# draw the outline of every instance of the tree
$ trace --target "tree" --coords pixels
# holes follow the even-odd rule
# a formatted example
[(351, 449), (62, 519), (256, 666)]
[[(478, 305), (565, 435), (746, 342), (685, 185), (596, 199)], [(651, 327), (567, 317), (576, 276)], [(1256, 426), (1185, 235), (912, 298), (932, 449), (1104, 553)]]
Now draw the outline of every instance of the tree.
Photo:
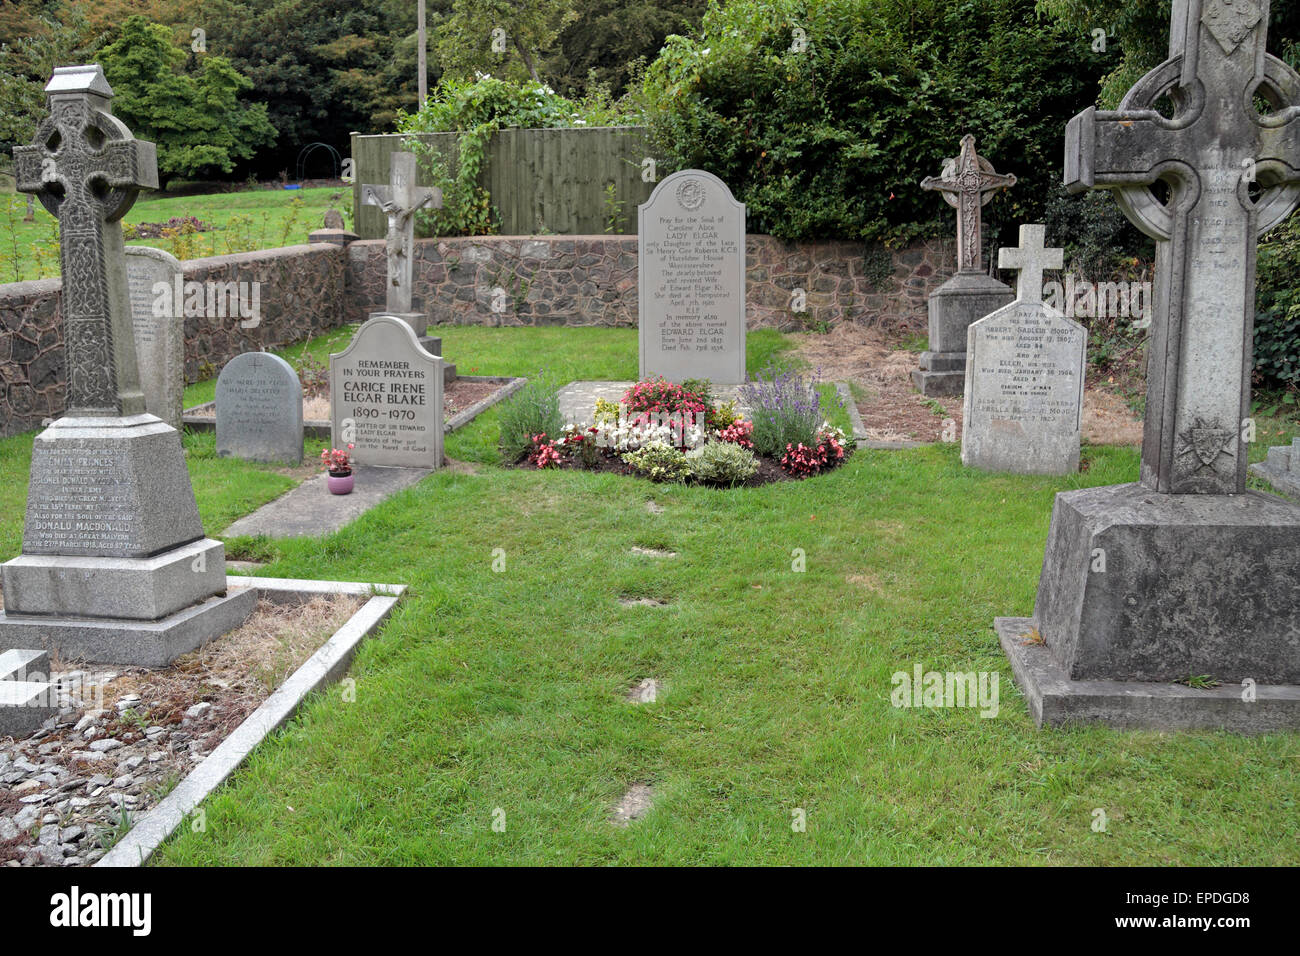
[(45, 115), (45, 88), (56, 66), (83, 62), (89, 59), (93, 40), (88, 41), (89, 30), (79, 8), (74, 5), (52, 3), (0, 7), (0, 152), (11, 155), (14, 145), (28, 145), (35, 133), (36, 125)]
[[(1172, 0), (1038, 0), (1038, 9), (1052, 15), (1067, 29), (1079, 35), (1082, 41), (1099, 46), (1100, 30), (1103, 34), (1108, 70), (1101, 80), (1100, 105), (1106, 108), (1115, 108), (1129, 88), (1148, 71), (1161, 63), (1168, 56)], [(1300, 66), (1300, 50), (1296, 47), (1300, 34), (1300, 4), (1278, 2), (1273, 4), (1270, 13), (1270, 50), (1295, 66)]]
[(407, 0), (204, 0), (201, 20), (210, 52), (228, 57), (237, 70), (251, 79), (259, 97), (267, 101), (269, 119), (280, 133), (276, 149), (258, 157), (257, 168), (265, 173), (291, 169), (301, 149), (314, 141), (326, 142), (347, 154), (350, 132), (375, 133), (393, 129), (399, 109), (412, 110), (416, 107), (415, 5)]
[(223, 56), (202, 55), (190, 72), (184, 70), (188, 56), (174, 42), (171, 30), (137, 15), (126, 19), (116, 40), (101, 51), (100, 58), (106, 76), (115, 93), (114, 112), (140, 137), (157, 143), (160, 186), (176, 176), (196, 177), (220, 172), (230, 174), (237, 160), (249, 159), (259, 147), (275, 142), (275, 131), (267, 118), (266, 105), (241, 103), (239, 95), (253, 86)]
[(541, 82), (540, 65), (545, 55), (555, 50), (561, 31), (577, 18), (572, 0), (453, 0), (451, 11), (431, 32), (437, 36), (438, 54), (445, 71), (457, 77), (467, 77), (474, 72), (516, 74), (521, 70), (534, 81)]
[(605, 86), (616, 96), (624, 92), (640, 65), (647, 64), (657, 56), (667, 36), (692, 32), (698, 27), (706, 7), (705, 0), (574, 0), (576, 16), (560, 35), (557, 53), (547, 59), (546, 67), (552, 83), (558, 88), (585, 94), (591, 82)]

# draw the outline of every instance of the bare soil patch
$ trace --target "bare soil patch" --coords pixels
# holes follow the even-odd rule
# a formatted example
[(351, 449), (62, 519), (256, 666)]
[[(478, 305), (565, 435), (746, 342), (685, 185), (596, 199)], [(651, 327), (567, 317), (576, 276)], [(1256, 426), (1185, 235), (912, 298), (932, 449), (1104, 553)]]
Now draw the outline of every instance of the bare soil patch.
[[(796, 333), (798, 356), (819, 372), (822, 381), (844, 381), (856, 387), (857, 406), (870, 440), (932, 442), (959, 440), (962, 423), (962, 397), (928, 398), (915, 391), (910, 374), (919, 367), (920, 353), (904, 348), (906, 330), (893, 331), (843, 322), (826, 334)], [(1083, 441), (1093, 444), (1135, 445), (1141, 442), (1142, 424), (1119, 394), (1108, 389), (1106, 380), (1091, 374), (1085, 388)]]

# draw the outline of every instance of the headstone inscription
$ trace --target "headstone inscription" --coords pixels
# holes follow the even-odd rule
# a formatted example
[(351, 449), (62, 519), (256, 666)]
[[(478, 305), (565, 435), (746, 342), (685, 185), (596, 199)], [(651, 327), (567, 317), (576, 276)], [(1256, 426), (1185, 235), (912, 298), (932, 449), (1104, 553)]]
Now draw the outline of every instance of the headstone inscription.
[(740, 384), (746, 380), (745, 208), (717, 176), (698, 170), (681, 170), (663, 179), (639, 210), (638, 251), (639, 281), (639, 342), (641, 379), (657, 375), (676, 382), (691, 379), (707, 379), (717, 384)]
[[(1039, 723), (1082, 719), (1161, 728), (1217, 727), (1255, 732), (1300, 726), (1300, 511), (1278, 497), (1245, 490), (1257, 235), (1288, 217), (1300, 199), (1300, 75), (1265, 50), (1269, 6), (1256, 0), (1174, 0), (1169, 58), (1137, 82), (1113, 113), (1088, 109), (1071, 120), (1066, 135), (1066, 185), (1074, 190), (1110, 188), (1128, 218), (1157, 241), (1156, 282), (1140, 483), (1060, 493), (1056, 499), (1033, 619), (998, 619), (999, 636)], [(1212, 690), (1181, 687), (1190, 675), (1208, 675), (1224, 686)], [(1165, 203), (1149, 187), (1162, 176), (1170, 189)], [(1168, 95), (1175, 115), (1166, 119), (1154, 106)], [(1033, 628), (1041, 640), (1031, 647), (1018, 637)]]
[(370, 319), (359, 329), (347, 349), (330, 357), (330, 385), (333, 447), (353, 446), (353, 459), (360, 465), (440, 468), (443, 462), (443, 398), (444, 360), (424, 350), (409, 325), (400, 317), (380, 314)]
[(250, 461), (300, 464), (303, 456), (303, 407), (301, 382), (293, 367), (279, 356), (264, 352), (251, 352), (238, 355), (225, 365), (218, 378), (215, 397), (216, 450), (218, 457), (232, 457)]
[(183, 278), (181, 262), (163, 250), (146, 247), (125, 247), (130, 305), (131, 306), (133, 335), (141, 384), (147, 411), (179, 430), (182, 424), (185, 365), (183, 298), (179, 294), (178, 280)]
[(67, 413), (34, 441), (22, 554), (0, 567), (6, 604), (0, 616), (0, 645), (55, 651), (63, 658), (159, 666), (242, 623), (257, 601), (254, 590), (227, 591), (223, 545), (204, 537), (178, 432), (145, 411), (134, 347), (121, 220), (142, 189), (158, 185), (154, 146), (134, 139), (125, 125), (111, 114), (112, 91), (98, 65), (58, 68), (46, 88), (50, 115), (37, 129), (34, 146), (15, 148), (17, 188), (35, 195), (59, 222), (64, 338), (67, 361)]
[(1012, 289), (985, 273), (982, 263), (982, 209), (997, 193), (1014, 185), (1016, 176), (997, 174), (990, 162), (976, 153), (974, 136), (963, 136), (959, 156), (946, 160), (940, 176), (926, 178), (921, 184), (923, 189), (938, 191), (946, 202), (957, 210), (957, 272), (931, 293), (928, 300), (929, 349), (920, 356), (919, 369), (913, 372), (914, 385), (926, 396), (948, 396), (960, 394), (965, 381), (967, 330), (972, 322), (1012, 302)]
[(386, 259), (386, 311), (380, 314), (396, 316), (409, 323), (418, 336), (425, 336), (429, 317), (426, 312), (413, 313), (414, 242), (414, 215), (424, 207), (441, 208), (442, 194), (438, 188), (416, 186), (417, 167), (415, 154), (399, 151), (392, 154), (390, 162), (390, 183), (386, 185), (361, 185), (362, 204), (378, 206), (388, 219), (385, 245)]
[(1079, 462), (1086, 344), (1086, 330), (1043, 302), (1043, 270), (1063, 268), (1063, 249), (1044, 249), (1045, 226), (1021, 225), (1019, 249), (1000, 249), (999, 267), (1019, 271), (1016, 301), (969, 326), (961, 458), (965, 465), (988, 471), (1060, 475), (1077, 471)]

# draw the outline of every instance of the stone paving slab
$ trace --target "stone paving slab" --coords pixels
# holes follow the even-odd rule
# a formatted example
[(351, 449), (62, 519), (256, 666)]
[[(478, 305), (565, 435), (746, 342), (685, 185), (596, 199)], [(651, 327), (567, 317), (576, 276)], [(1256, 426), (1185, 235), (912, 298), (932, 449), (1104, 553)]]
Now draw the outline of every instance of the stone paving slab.
[(324, 472), (310, 478), (289, 492), (230, 525), (222, 534), (223, 538), (262, 535), (273, 538), (323, 535), (337, 530), (395, 493), (413, 485), (432, 473), (433, 469), (366, 466), (362, 465), (354, 470), (354, 491), (346, 495), (333, 495), (327, 490)]

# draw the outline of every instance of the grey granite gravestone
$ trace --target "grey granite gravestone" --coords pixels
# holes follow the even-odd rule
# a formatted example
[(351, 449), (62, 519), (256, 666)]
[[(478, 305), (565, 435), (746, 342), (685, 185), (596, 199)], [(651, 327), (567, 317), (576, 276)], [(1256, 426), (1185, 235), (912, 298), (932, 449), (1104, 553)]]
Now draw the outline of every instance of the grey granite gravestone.
[[(1039, 723), (1099, 720), (1122, 726), (1169, 728), (1216, 727), (1253, 732), (1300, 726), (1300, 508), (1282, 499), (1245, 489), (1257, 236), (1286, 218), (1300, 200), (1300, 75), (1266, 52), (1267, 6), (1252, 0), (1174, 0), (1169, 58), (1137, 82), (1114, 113), (1088, 109), (1072, 120), (1066, 134), (1066, 185), (1073, 190), (1111, 188), (1126, 215), (1156, 241), (1158, 253), (1140, 482), (1057, 494), (1033, 619), (997, 619), (1000, 641)], [(1193, 676), (1222, 682), (1212, 690), (1175, 683)], [(1148, 187), (1165, 175), (1171, 195), (1163, 203)], [(1165, 95), (1176, 107), (1169, 119), (1154, 108)]]
[(232, 457), (250, 461), (300, 464), (303, 456), (303, 403), (300, 379), (291, 365), (278, 356), (263, 351), (239, 354), (224, 366), (218, 378), (215, 397), (216, 454), (220, 457)]
[(67, 413), (34, 439), (22, 555), (0, 566), (6, 607), (0, 615), (0, 645), (58, 652), (60, 658), (159, 666), (242, 623), (257, 601), (252, 589), (227, 592), (223, 544), (204, 537), (178, 432), (148, 412), (139, 384), (120, 220), (143, 189), (158, 185), (154, 144), (134, 140), (126, 126), (110, 114), (112, 91), (98, 66), (57, 68), (46, 89), (50, 116), (38, 126), (34, 146), (15, 148), (17, 188), (35, 195), (59, 221), (64, 337), (67, 360)]
[(1250, 466), (1250, 472), (1267, 481), (1277, 490), (1292, 497), (1300, 497), (1300, 438), (1296, 438), (1290, 446), (1269, 447), (1265, 461)]
[(1045, 226), (1021, 225), (1019, 249), (1000, 249), (999, 268), (1018, 270), (1017, 300), (969, 326), (961, 456), (964, 465), (987, 471), (1058, 475), (1076, 472), (1079, 464), (1086, 341), (1085, 329), (1043, 302), (1043, 270), (1063, 268), (1063, 249), (1044, 249)]
[(386, 312), (371, 314), (396, 316), (410, 324), (417, 336), (425, 336), (428, 323), (427, 312), (413, 312), (414, 244), (414, 213), (425, 207), (441, 208), (442, 194), (438, 188), (416, 186), (417, 167), (415, 154), (399, 151), (390, 156), (390, 183), (386, 185), (362, 185), (361, 190), (362, 204), (378, 206), (387, 218), (386, 251)]
[(940, 176), (926, 178), (921, 185), (923, 189), (939, 191), (946, 203), (957, 209), (957, 272), (931, 293), (928, 300), (928, 348), (919, 359), (920, 368), (913, 372), (913, 383), (925, 396), (947, 396), (960, 394), (965, 381), (967, 330), (971, 323), (1013, 301), (1011, 288), (986, 274), (982, 265), (982, 207), (988, 204), (996, 193), (1015, 185), (1016, 176), (997, 174), (989, 161), (976, 153), (974, 137), (968, 134), (962, 138), (960, 155), (946, 161)]
[(746, 381), (745, 204), (737, 202), (726, 185), (714, 175), (698, 170), (681, 170), (663, 179), (639, 210), (638, 230), (640, 378), (660, 376), (675, 382), (691, 379), (705, 379), (724, 386)]
[(147, 247), (126, 247), (127, 276), (138, 368), (147, 411), (179, 430), (182, 425), (185, 360), (183, 300), (181, 293), (183, 273), (180, 261), (163, 250)]
[(332, 442), (335, 449), (353, 445), (353, 458), (360, 465), (440, 468), (443, 463), (443, 399), (444, 363), (441, 357), (426, 352), (403, 317), (379, 314), (367, 321), (358, 331), (347, 349), (330, 357), (330, 381)]

